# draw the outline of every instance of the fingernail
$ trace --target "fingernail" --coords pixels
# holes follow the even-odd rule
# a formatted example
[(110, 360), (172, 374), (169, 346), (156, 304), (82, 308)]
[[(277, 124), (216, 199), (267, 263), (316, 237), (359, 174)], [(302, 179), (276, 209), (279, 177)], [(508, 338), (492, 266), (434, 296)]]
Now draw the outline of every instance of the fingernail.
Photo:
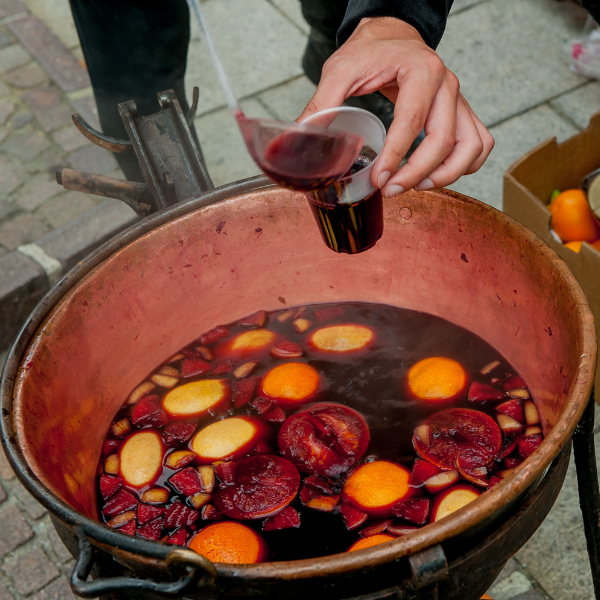
[(427, 178), (417, 185), (415, 189), (420, 191), (424, 191), (428, 190), (436, 188), (435, 187), (435, 185), (431, 179)]
[(405, 191), (403, 187), (399, 185), (393, 184), (389, 186), (388, 186), (385, 191), (385, 197), (388, 198), (398, 195), (404, 192)]
[(389, 179), (391, 175), (391, 171), (384, 171), (380, 173), (380, 174), (377, 181), (379, 189), (382, 189), (385, 185)]

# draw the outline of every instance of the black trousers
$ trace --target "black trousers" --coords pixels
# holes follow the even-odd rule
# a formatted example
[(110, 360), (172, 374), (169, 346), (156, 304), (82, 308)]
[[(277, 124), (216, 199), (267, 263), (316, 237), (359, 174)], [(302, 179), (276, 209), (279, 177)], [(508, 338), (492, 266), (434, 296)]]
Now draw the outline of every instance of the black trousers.
[[(117, 107), (118, 103), (133, 99), (141, 116), (158, 112), (157, 92), (174, 89), (185, 113), (188, 109), (184, 80), (190, 34), (190, 14), (186, 0), (69, 0), (93, 88), (103, 132), (114, 137), (127, 138)], [(348, 0), (301, 0), (304, 17), (312, 28), (331, 41), (332, 52), (335, 48), (335, 36), (344, 16)], [(134, 155), (117, 154), (115, 156), (128, 179), (143, 181)]]

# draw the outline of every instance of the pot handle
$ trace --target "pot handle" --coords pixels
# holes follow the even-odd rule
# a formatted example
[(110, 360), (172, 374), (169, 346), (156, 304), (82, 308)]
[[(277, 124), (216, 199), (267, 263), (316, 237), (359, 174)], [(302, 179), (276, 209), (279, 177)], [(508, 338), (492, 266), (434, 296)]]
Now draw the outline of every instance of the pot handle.
[(126, 577), (117, 577), (87, 581), (93, 565), (94, 559), (92, 545), (81, 527), (74, 527), (73, 530), (78, 539), (79, 545), (79, 555), (72, 574), (70, 585), (74, 594), (83, 598), (95, 598), (106, 594), (129, 591), (150, 592), (166, 598), (178, 598), (183, 594), (198, 586), (212, 586), (217, 576), (217, 572), (212, 562), (200, 555), (190, 550), (183, 548), (176, 548), (170, 551), (166, 559), (167, 568), (176, 567), (184, 568), (184, 573), (174, 582), (159, 582), (148, 579), (141, 579)]

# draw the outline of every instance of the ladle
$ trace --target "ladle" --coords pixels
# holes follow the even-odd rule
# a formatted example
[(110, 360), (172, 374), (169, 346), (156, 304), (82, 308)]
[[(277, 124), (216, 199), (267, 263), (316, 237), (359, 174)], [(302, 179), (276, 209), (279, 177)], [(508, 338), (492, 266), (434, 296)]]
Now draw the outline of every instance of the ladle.
[(363, 145), (363, 138), (350, 132), (328, 129), (320, 126), (277, 120), (247, 118), (241, 108), (221, 59), (215, 46), (206, 21), (198, 0), (188, 0), (196, 17), (213, 66), (217, 74), (229, 108), (235, 117), (251, 156), (264, 173), (281, 186), (300, 191), (311, 191), (328, 186), (345, 175), (353, 164)]

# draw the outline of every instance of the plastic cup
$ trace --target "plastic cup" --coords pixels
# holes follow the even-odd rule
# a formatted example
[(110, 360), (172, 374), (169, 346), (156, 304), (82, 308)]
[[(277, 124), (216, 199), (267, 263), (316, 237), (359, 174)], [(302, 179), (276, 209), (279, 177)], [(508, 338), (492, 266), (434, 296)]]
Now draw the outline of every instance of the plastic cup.
[(381, 191), (371, 184), (371, 170), (384, 145), (386, 134), (384, 125), (376, 116), (365, 110), (352, 107), (340, 107), (322, 111), (312, 115), (302, 122), (319, 125), (326, 128), (353, 133), (362, 137), (364, 141), (364, 145), (350, 174), (328, 186), (306, 194), (310, 206), (324, 241), (329, 248), (339, 253), (357, 254), (373, 247), (383, 233), (383, 211)]

